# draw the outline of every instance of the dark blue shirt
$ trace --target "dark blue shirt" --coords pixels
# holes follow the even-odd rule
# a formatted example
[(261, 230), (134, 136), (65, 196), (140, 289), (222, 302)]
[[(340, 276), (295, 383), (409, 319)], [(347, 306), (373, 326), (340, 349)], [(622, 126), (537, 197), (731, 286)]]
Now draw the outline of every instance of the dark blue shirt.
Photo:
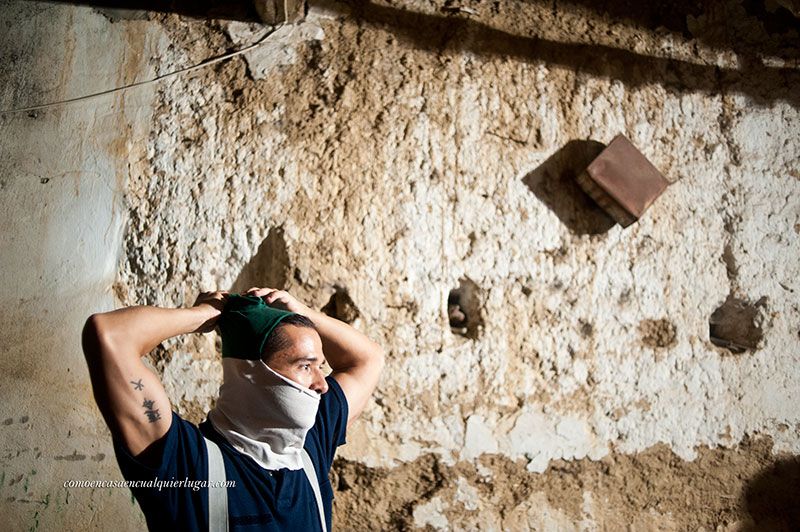
[[(172, 411), (172, 423), (165, 437), (157, 468), (149, 467), (134, 458), (120, 442), (114, 439), (114, 448), (122, 475), (127, 480), (208, 480), (207, 451), (203, 436), (217, 443), (223, 456), (227, 481), (235, 481), (235, 487), (227, 487), (228, 498), (229, 530), (234, 531), (275, 531), (292, 530), (321, 531), (315, 496), (303, 470), (265, 470), (252, 459), (233, 448), (212, 426), (208, 420), (196, 426)], [(185, 487), (131, 487), (132, 492), (144, 513), (149, 530), (190, 531), (208, 531), (208, 488)], [(328, 530), (331, 530), (331, 514), (333, 494), (328, 475), (337, 447), (345, 443), (348, 406), (342, 389), (333, 377), (327, 377), (329, 391), (322, 396), (315, 424), (307, 434), (304, 446), (313, 461), (319, 482)]]

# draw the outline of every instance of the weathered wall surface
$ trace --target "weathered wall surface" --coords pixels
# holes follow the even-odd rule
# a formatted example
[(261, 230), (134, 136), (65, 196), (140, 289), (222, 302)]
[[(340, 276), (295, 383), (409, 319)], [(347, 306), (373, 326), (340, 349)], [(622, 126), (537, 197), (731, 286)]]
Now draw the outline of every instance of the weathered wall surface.
[[(129, 147), (148, 134), (154, 90), (143, 88), (123, 95), (117, 94), (56, 109), (0, 114), (0, 280), (0, 306), (3, 318), (0, 399), (0, 530), (106, 530), (118, 523), (122, 529), (139, 530), (144, 522), (125, 490), (64, 489), (63, 483), (71, 479), (120, 479), (107, 429), (95, 405), (80, 345), (80, 330), (89, 314), (116, 307), (112, 289), (122, 252), (125, 211), (123, 189), (127, 176)], [(163, 35), (159, 27), (135, 21), (116, 26), (91, 9), (32, 2), (5, 2), (0, 10), (0, 109), (5, 110), (61, 100), (107, 89), (152, 76), (146, 60)]]
[[(799, 352), (800, 165), (797, 20), (761, 6), (734, 2), (637, 10), (624, 4), (575, 3), (506, 2), (354, 4), (312, 4), (305, 24), (279, 30), (260, 48), (240, 58), (160, 83), (143, 134), (121, 133), (126, 149), (116, 154), (124, 226), (113, 292), (120, 304), (190, 305), (198, 291), (268, 285), (286, 288), (318, 309), (345, 291), (354, 304), (355, 325), (385, 345), (390, 360), (374, 403), (353, 427), (334, 470), (339, 529), (616, 529), (777, 527), (800, 521), (791, 489), (800, 475)], [(574, 186), (573, 177), (619, 131), (625, 133), (673, 183), (640, 222), (626, 229), (613, 224)], [(165, 13), (142, 20), (90, 19), (122, 33), (135, 25), (163, 37), (154, 52), (160, 74), (260, 39), (264, 29), (239, 19), (209, 22)], [(212, 335), (168, 341), (152, 358), (179, 413), (201, 422), (221, 381)], [(93, 427), (61, 454), (109, 446), (86, 391), (77, 401), (47, 407), (53, 415), (76, 406)], [(23, 491), (40, 494), (69, 471), (60, 464), (51, 475), (2, 498), (20, 520), (31, 519), (32, 507), (19, 504)], [(448, 295), (461, 285), (470, 325), (466, 336), (452, 332), (448, 320)], [(132, 530), (141, 524), (126, 493), (91, 493), (91, 500), (124, 510)], [(42, 426), (7, 444), (13, 453), (46, 432)], [(59, 513), (49, 506), (39, 514), (56, 523)], [(31, 460), (6, 458), (8, 471)], [(89, 386), (85, 372), (77, 372), (75, 386)], [(76, 340), (68, 360), (81, 363)], [(2, 363), (16, 368), (12, 350)], [(102, 529), (102, 515), (90, 522)]]

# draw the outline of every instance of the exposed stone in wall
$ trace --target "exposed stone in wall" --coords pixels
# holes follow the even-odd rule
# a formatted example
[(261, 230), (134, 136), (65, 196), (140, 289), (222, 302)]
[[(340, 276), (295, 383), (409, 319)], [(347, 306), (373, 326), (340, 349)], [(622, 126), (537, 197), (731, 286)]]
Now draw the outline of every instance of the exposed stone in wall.
[(698, 449), (698, 457), (692, 462), (683, 461), (662, 443), (633, 455), (612, 453), (600, 460), (555, 461), (543, 473), (529, 473), (521, 460), (516, 462), (499, 455), (484, 455), (476, 462), (461, 462), (448, 466), (432, 455), (425, 455), (393, 469), (372, 468), (344, 459), (337, 459), (332, 475), (335, 492), (334, 526), (343, 530), (407, 530), (421, 528), (460, 530), (578, 530), (588, 526), (604, 530), (639, 529), (682, 530), (792, 530), (800, 521), (800, 496), (796, 489), (800, 476), (800, 459), (795, 456), (775, 456), (770, 452), (772, 445), (768, 438), (747, 438), (734, 448)]

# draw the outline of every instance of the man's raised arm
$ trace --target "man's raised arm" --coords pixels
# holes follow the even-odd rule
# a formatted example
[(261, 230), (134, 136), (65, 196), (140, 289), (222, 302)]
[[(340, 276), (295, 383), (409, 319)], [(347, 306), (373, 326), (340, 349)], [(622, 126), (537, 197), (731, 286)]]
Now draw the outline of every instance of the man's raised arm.
[(193, 307), (172, 309), (149, 306), (134, 306), (92, 315), (87, 320), (82, 333), (82, 344), (89, 371), (96, 402), (114, 438), (122, 442), (133, 456), (138, 456), (167, 433), (172, 419), (170, 402), (158, 377), (144, 365), (141, 358), (163, 341), (171, 337), (192, 332), (207, 332), (212, 330), (227, 297), (225, 292), (202, 293)]
[(385, 362), (383, 349), (376, 343), (346, 323), (309, 308), (298, 301), (287, 292), (268, 288), (252, 288), (246, 293), (263, 298), (268, 305), (305, 315), (313, 321), (321, 338), (324, 354), (333, 371), (331, 375), (341, 387), (347, 399), (348, 407), (348, 425), (361, 414), (378, 383)]

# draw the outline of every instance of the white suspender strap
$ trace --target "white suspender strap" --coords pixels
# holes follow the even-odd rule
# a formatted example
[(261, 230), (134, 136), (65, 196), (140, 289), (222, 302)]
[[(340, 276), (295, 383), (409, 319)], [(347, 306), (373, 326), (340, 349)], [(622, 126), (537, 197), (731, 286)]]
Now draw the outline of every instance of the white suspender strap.
[(316, 499), (322, 532), (327, 532), (324, 510), (319, 484), (315, 469), (312, 460), (307, 452), (303, 447), (302, 452), (303, 469), (310, 483)]
[(209, 532), (227, 532), (228, 528), (228, 508), (227, 489), (225, 485), (226, 476), (222, 454), (216, 443), (204, 437), (206, 444), (208, 455), (208, 467), (209, 475), (208, 498)]

